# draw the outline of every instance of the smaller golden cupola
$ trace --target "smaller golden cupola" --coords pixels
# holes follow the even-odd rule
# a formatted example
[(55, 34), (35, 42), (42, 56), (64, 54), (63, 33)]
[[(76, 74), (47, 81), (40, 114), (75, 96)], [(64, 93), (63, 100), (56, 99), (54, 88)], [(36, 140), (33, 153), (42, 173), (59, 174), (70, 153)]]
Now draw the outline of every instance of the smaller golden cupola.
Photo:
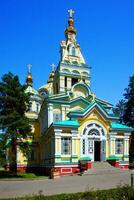
[(30, 64), (27, 65), (28, 69), (28, 73), (26, 79), (27, 86), (32, 86), (33, 82), (33, 79), (31, 73), (31, 69), (32, 65)]
[(68, 10), (69, 15), (68, 26), (65, 31), (66, 36), (69, 32), (70, 33), (76, 34), (76, 29), (73, 27), (74, 23), (73, 16), (74, 12), (71, 8), (70, 10)]

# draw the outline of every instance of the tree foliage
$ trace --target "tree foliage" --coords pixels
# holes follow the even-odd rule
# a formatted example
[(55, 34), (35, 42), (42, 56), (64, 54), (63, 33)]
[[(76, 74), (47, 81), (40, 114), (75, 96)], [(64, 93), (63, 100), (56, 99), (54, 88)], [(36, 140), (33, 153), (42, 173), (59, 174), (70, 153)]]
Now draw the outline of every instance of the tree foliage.
[(119, 115), (119, 121), (120, 123), (124, 123), (123, 119), (125, 108), (125, 100), (123, 99), (121, 99), (116, 105), (113, 109), (113, 113), (117, 115), (118, 117)]
[(130, 77), (128, 88), (125, 89), (125, 93), (124, 95), (126, 102), (126, 104), (124, 112), (123, 119), (126, 125), (127, 124), (129, 126), (130, 126), (134, 127), (134, 75)]
[[(134, 128), (134, 75), (132, 76), (131, 76), (129, 81), (128, 88), (125, 89), (125, 93), (124, 95), (126, 102), (126, 104), (124, 112), (123, 119), (125, 124)], [(130, 148), (129, 153), (130, 163), (134, 163), (134, 132), (132, 132), (131, 137)]]
[(13, 166), (13, 170), (16, 171), (16, 165), (17, 161), (16, 160), (17, 150), (17, 146), (21, 146), (19, 147), (25, 152), (26, 152), (28, 145), (26, 144), (29, 144), (23, 141), (26, 141), (31, 135), (31, 127), (30, 127), (28, 118), (25, 116), (25, 112), (26, 112), (29, 105), (29, 95), (25, 93), (26, 86), (20, 84), (18, 76), (13, 74), (9, 72), (9, 73), (4, 75), (1, 80), (0, 85), (0, 120), (1, 128), (5, 129), (4, 137), (3, 138), (5, 142), (5, 146), (6, 145), (10, 143), (12, 151), (11, 164)]
[[(128, 86), (125, 90), (124, 97), (125, 98), (119, 101), (119, 102), (113, 110), (114, 113), (119, 115), (120, 119), (120, 123), (126, 124), (126, 125), (134, 128), (134, 75), (132, 75), (129, 80), (129, 82)], [(130, 163), (134, 163), (134, 132), (132, 132), (130, 140), (131, 142), (130, 141), (130, 146), (129, 155)]]

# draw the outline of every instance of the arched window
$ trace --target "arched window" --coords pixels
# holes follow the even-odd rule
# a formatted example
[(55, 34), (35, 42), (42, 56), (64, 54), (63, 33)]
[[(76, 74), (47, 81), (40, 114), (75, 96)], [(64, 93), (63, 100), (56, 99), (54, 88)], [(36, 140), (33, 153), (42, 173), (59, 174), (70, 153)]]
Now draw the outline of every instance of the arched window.
[(105, 136), (105, 133), (103, 128), (98, 124), (95, 124), (91, 123), (93, 124), (88, 124), (84, 129), (83, 131), (83, 135), (91, 136), (95, 135), (93, 136)]
[(90, 135), (93, 136), (91, 135), (100, 136), (100, 134), (98, 130), (96, 129), (91, 129), (88, 133), (88, 135)]
[(75, 47), (72, 47), (72, 51), (71, 55), (74, 56), (75, 56)]
[(75, 56), (75, 49), (74, 45), (70, 44), (68, 47), (69, 56), (70, 55)]

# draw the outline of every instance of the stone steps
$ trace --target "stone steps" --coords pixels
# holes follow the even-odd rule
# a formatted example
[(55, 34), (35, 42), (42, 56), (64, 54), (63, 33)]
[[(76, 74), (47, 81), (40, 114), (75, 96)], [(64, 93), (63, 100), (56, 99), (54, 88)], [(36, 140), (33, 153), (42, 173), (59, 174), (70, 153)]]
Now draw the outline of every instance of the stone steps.
[(95, 175), (108, 174), (123, 173), (126, 171), (129, 171), (125, 169), (124, 171), (124, 169), (116, 168), (112, 166), (107, 162), (93, 162), (92, 165), (92, 169), (90, 169), (86, 171), (84, 171), (83, 175)]

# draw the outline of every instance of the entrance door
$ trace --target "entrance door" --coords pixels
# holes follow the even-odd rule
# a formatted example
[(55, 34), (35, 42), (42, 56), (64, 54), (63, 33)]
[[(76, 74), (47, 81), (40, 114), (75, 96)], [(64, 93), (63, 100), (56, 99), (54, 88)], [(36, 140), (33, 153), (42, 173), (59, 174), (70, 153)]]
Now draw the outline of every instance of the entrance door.
[(94, 141), (94, 161), (100, 161), (100, 156), (101, 142), (99, 141)]

